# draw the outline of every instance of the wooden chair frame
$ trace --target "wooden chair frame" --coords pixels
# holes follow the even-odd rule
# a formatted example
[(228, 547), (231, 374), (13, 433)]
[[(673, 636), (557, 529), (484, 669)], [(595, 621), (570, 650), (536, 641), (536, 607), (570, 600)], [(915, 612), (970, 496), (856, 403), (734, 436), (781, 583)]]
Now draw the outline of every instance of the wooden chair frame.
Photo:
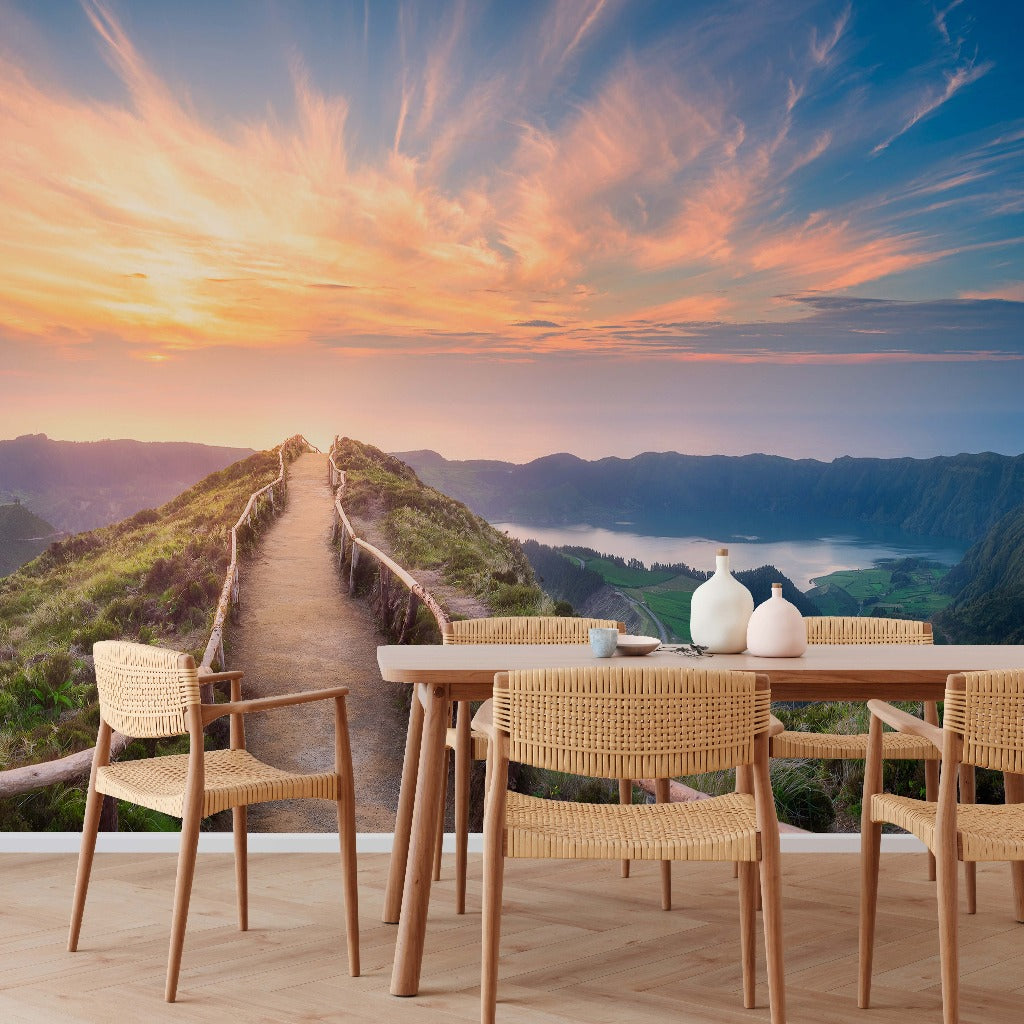
[[(973, 850), (965, 849), (972, 835), (970, 823), (960, 823), (960, 806), (969, 806), (974, 822), (994, 813), (967, 800), (957, 803), (958, 777), (962, 787), (963, 769), (977, 765), (1004, 771), (1006, 805), (1024, 805), (1024, 671), (1006, 672), (995, 671), (951, 674), (947, 681), (944, 724), (942, 728), (903, 712), (882, 701), (870, 701), (871, 720), (862, 812), (862, 873), (859, 954), (858, 1006), (869, 1008), (873, 959), (882, 820), (900, 818), (892, 823), (913, 829), (935, 856), (944, 1024), (957, 1024), (959, 995), (958, 936), (958, 861), (1011, 860), (1014, 885), (1014, 917), (1024, 923), (1024, 844), (1018, 839), (1012, 857), (1004, 850), (985, 849), (985, 838), (975, 839)], [(901, 732), (922, 737), (943, 750), (937, 804), (902, 798), (905, 817), (878, 803), (882, 795), (882, 723)], [(972, 722), (972, 702), (993, 694), (1004, 699), (1001, 722), (990, 706)], [(1024, 806), (1013, 817), (1014, 826), (1024, 832)], [(928, 809), (934, 805), (934, 819)]]
[[(772, 1024), (784, 1024), (786, 1018), (783, 959), (779, 830), (768, 767), (768, 738), (769, 718), (766, 699), (763, 724), (751, 727), (753, 757), (749, 763), (758, 838), (756, 860), (745, 860), (741, 863), (739, 897), (743, 1004), (749, 1009), (755, 1005), (755, 890), (763, 890), (763, 920)], [(495, 1024), (504, 862), (508, 852), (506, 813), (509, 762), (512, 749), (511, 715), (507, 721), (497, 710), (492, 722), (488, 756), (484, 843), (481, 1015), (482, 1024)], [(770, 697), (768, 676), (732, 672), (733, 677), (749, 677), (749, 694)], [(593, 758), (575, 744), (568, 760), (593, 769)], [(529, 673), (499, 673), (495, 678), (495, 700), (502, 691), (508, 692), (510, 677)], [(694, 679), (700, 670), (660, 668), (653, 671), (666, 677), (673, 672)], [(596, 679), (595, 690), (606, 682), (612, 670), (594, 668), (592, 679)], [(586, 853), (559, 854), (563, 856), (618, 856), (603, 849)], [(685, 813), (686, 804), (670, 804), (670, 814)], [(533, 763), (523, 755), (523, 743), (516, 746), (516, 760)], [(728, 859), (728, 855), (710, 857), (705, 847), (704, 855), (687, 859)], [(526, 851), (519, 856), (545, 856), (537, 851)], [(755, 863), (760, 869), (760, 888), (755, 877)], [(640, 805), (633, 810), (642, 813), (651, 809)], [(551, 740), (549, 749), (558, 749), (558, 744)], [(604, 713), (596, 709), (593, 719)], [(558, 676), (558, 669), (546, 674)]]
[[(933, 630), (930, 623), (910, 619), (838, 616), (813, 616), (805, 618), (809, 644), (933, 644)], [(846, 760), (864, 759), (868, 737), (864, 734), (823, 734), (783, 731), (771, 738), (769, 755), (773, 758), (803, 757)], [(906, 734), (884, 733), (883, 738), (883, 756), (911, 761), (919, 756), (913, 749), (900, 749)], [(926, 800), (937, 800), (939, 782), (939, 759), (935, 757), (924, 760)], [(974, 864), (965, 864), (965, 877), (968, 914), (976, 912), (976, 876)], [(965, 766), (960, 782), (963, 802), (974, 802), (975, 784), (973, 766)], [(938, 726), (938, 714), (936, 701), (924, 701), (922, 710), (925, 721)], [(936, 877), (935, 859), (930, 852), (927, 856), (928, 878), (934, 881)]]
[[(230, 701), (214, 705), (189, 700), (183, 710), (189, 747), (180, 843), (165, 990), (165, 1001), (175, 1001), (201, 821), (204, 816), (205, 773), (204, 728), (213, 721), (229, 715), (230, 751), (245, 751), (244, 715), (323, 700), (335, 701), (335, 772), (337, 776), (336, 796), (345, 906), (349, 971), (354, 978), (360, 974), (356, 864), (355, 797), (345, 698), (349, 688), (340, 687), (247, 700), (241, 698), (242, 671), (198, 674), (191, 655), (178, 655), (178, 670), (203, 685), (226, 681), (230, 684)], [(77, 951), (104, 795), (97, 786), (99, 770), (110, 765), (110, 747), (113, 728), (108, 721), (101, 694), (101, 717), (90, 777), (67, 949)], [(247, 800), (240, 792), (231, 801), (233, 824), (238, 926), (243, 931), (248, 929)], [(160, 758), (143, 759), (159, 768)]]
[[(587, 643), (589, 627), (614, 627), (624, 634), (626, 626), (621, 622), (583, 617), (534, 616), (515, 616), (458, 620), (447, 623), (442, 635), (444, 645), (491, 643)], [(456, 914), (465, 914), (465, 902), (468, 850), (469, 787), (473, 760), (486, 760), (488, 736), (472, 727), (473, 712), (470, 701), (459, 701), (449, 712), (449, 724), (444, 755), (443, 778), (447, 780), (450, 761), (454, 759), (454, 793)], [(439, 881), (446, 809), (447, 785), (442, 785), (433, 867), (433, 881)], [(632, 798), (632, 782), (624, 780), (619, 782), (621, 802), (630, 802)], [(624, 864), (623, 873), (628, 875), (628, 860)], [(628, 788), (628, 797), (622, 797), (624, 786)]]

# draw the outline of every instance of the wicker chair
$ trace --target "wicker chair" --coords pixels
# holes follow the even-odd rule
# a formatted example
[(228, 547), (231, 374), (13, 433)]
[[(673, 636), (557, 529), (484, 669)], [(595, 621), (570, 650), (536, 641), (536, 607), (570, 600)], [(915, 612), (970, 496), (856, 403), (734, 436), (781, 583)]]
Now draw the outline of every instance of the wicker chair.
[[(769, 725), (770, 695), (767, 676), (708, 669), (611, 665), (581, 669), (553, 669), (500, 673), (495, 678), (484, 831), (481, 1021), (494, 1024), (503, 880), (505, 857), (545, 858), (739, 861), (740, 865), (740, 920), (743, 1005), (754, 1006), (755, 864), (760, 866), (771, 1021), (780, 1024), (785, 1020), (779, 864), (779, 830), (768, 771), (767, 732)], [(751, 765), (754, 794), (735, 793), (690, 803), (643, 805), (604, 805), (549, 801), (507, 790), (509, 760), (549, 769), (607, 778), (667, 777)]]
[[(933, 639), (931, 623), (888, 618), (824, 616), (806, 618), (808, 644), (931, 644)], [(866, 757), (868, 734), (831, 734), (807, 732), (784, 731), (770, 738), (770, 753), (772, 758), (806, 758), (862, 760)], [(940, 753), (927, 740), (915, 735), (887, 732), (883, 736), (883, 750), (885, 759), (925, 761), (926, 798), (935, 801), (938, 790), (938, 768)], [(974, 913), (976, 905), (975, 874), (973, 865), (967, 865), (966, 874), (968, 912)], [(964, 802), (974, 802), (974, 773), (971, 769), (964, 772), (961, 783)], [(939, 723), (936, 702), (924, 702), (924, 719), (933, 724)], [(928, 862), (929, 879), (935, 879), (935, 859), (929, 853)]]
[[(349, 970), (352, 977), (359, 974), (358, 918), (355, 849), (354, 791), (345, 702), (348, 690), (342, 687), (242, 701), (240, 671), (199, 676), (192, 657), (175, 651), (133, 643), (105, 641), (93, 646), (100, 711), (100, 724), (89, 785), (68, 944), (69, 952), (77, 949), (104, 794), (182, 818), (182, 826), (165, 993), (167, 1002), (175, 1000), (201, 818), (231, 807), (233, 815), (239, 929), (248, 928), (246, 810), (250, 803), (304, 797), (337, 801), (345, 900)], [(311, 774), (296, 774), (266, 765), (245, 750), (243, 714), (325, 699), (335, 701), (335, 770)], [(189, 754), (163, 756), (111, 764), (109, 754), (113, 729), (131, 737), (152, 738), (189, 734)], [(230, 749), (204, 752), (204, 726), (230, 714)], [(230, 681), (230, 703), (201, 704), (199, 683)]]
[[(1024, 670), (976, 672), (950, 675), (946, 685), (943, 729), (906, 714), (881, 701), (870, 701), (871, 721), (864, 790), (862, 828), (862, 881), (858, 1002), (861, 1009), (869, 1006), (882, 823), (891, 823), (917, 836), (936, 856), (939, 936), (944, 1023), (955, 1024), (958, 1019), (958, 959), (957, 862), (998, 861), (1017, 862), (1016, 920), (1024, 922), (1024, 888), (1019, 863), (1024, 861), (1024, 686)], [(942, 747), (941, 779), (936, 803), (882, 793), (882, 722), (903, 733)], [(969, 764), (1012, 774), (1005, 775), (1007, 806), (957, 804), (957, 776)]]
[[(624, 623), (592, 618), (549, 616), (522, 616), (518, 617), (497, 617), (457, 620), (447, 624), (442, 636), (443, 644), (542, 644), (589, 643), (589, 628), (596, 627), (618, 628), (621, 633), (625, 631)], [(488, 738), (486, 734), (471, 729), (471, 708), (468, 702), (458, 702), (456, 725), (447, 731), (443, 777), (447, 778), (449, 762), (453, 754), (455, 763), (455, 803), (454, 814), (456, 841), (455, 869), (456, 877), (456, 914), (465, 914), (466, 869), (468, 842), (469, 787), (472, 760), (486, 761)], [(434, 881), (440, 878), (441, 854), (444, 830), (446, 786), (442, 790), (434, 862)]]

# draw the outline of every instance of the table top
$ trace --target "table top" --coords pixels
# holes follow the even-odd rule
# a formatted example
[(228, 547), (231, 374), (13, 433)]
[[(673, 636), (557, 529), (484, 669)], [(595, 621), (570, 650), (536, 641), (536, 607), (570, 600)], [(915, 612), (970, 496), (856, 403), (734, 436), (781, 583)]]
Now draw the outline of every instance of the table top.
[(762, 658), (744, 654), (692, 658), (669, 652), (657, 652), (641, 657), (617, 654), (611, 659), (597, 659), (588, 645), (483, 644), (479, 645), (387, 645), (378, 647), (378, 665), (385, 681), (446, 687), (451, 700), (482, 699), (490, 695), (495, 672), (507, 670), (629, 664), (753, 671), (769, 674), (773, 699), (805, 701), (886, 699), (891, 700), (942, 699), (947, 675), (960, 671), (1024, 668), (1024, 645), (810, 645), (800, 658)]

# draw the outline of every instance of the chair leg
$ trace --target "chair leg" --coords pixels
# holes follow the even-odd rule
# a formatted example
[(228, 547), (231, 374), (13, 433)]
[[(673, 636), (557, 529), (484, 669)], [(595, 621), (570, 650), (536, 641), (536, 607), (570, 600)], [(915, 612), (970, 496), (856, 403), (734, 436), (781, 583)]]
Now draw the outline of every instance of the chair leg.
[(862, 1010), (869, 1007), (872, 976), (881, 838), (881, 825), (871, 821), (866, 813), (862, 816), (861, 839), (861, 889), (859, 939), (858, 1005)]
[[(671, 860), (662, 860), (660, 864), (661, 890), (661, 902), (663, 911), (670, 911), (672, 907)], [(655, 779), (656, 802), (661, 803), (669, 803), (669, 779)]]
[[(925, 762), (925, 781), (926, 801), (934, 802), (938, 799), (939, 777), (939, 761), (929, 760)], [(936, 863), (934, 854), (929, 850), (926, 854), (927, 860), (928, 880), (936, 881)]]
[[(1013, 891), (1015, 920), (1024, 924), (1024, 861), (1015, 861), (1010, 864)], [(1024, 803), (1024, 774), (1004, 773), (1004, 780), (1005, 802), (1009, 804), (1017, 804)]]
[(238, 924), (240, 931), (248, 931), (248, 896), (247, 873), (247, 808), (242, 806), (232, 808), (232, 816), (234, 839), (234, 847)]
[(435, 882), (440, 879), (442, 854), (447, 796), (447, 781), (449, 772), (450, 756), (450, 749), (446, 747), (443, 757), (442, 785), (441, 790), (434, 852), (432, 877)]
[(459, 702), (457, 715), (454, 784), (455, 806), (454, 810), (456, 847), (455, 856), (456, 914), (461, 915), (465, 913), (465, 905), (468, 853), (469, 788), (472, 763), (471, 706), (468, 702)]
[(201, 818), (202, 796), (185, 809), (182, 825), (173, 912), (165, 992), (165, 1000), (170, 1003), (175, 1000), (196, 857)]
[(769, 994), (771, 1024), (785, 1024), (786, 1016), (781, 896), (781, 874), (778, 850), (770, 848), (770, 844), (765, 844), (760, 865), (760, 888), (763, 906), (763, 922)]
[(737, 863), (739, 878), (740, 929), (743, 1000), (744, 1007), (748, 1009), (755, 1007), (756, 964), (755, 929), (756, 912), (755, 905), (755, 891), (758, 886), (756, 862), (744, 862), (741, 864)]
[[(619, 801), (620, 805), (630, 805), (632, 802), (632, 779), (619, 779)], [(622, 878), (628, 878), (630, 875), (630, 860), (626, 859), (621, 859), (620, 874)]]
[[(960, 799), (961, 804), (974, 804), (976, 800), (976, 790), (975, 765), (961, 764), (959, 771)], [(964, 872), (966, 907), (967, 913), (973, 915), (977, 912), (976, 862), (966, 861), (964, 865)]]
[(90, 785), (83, 821), (81, 845), (76, 880), (68, 942), (68, 951), (73, 953), (77, 950), (81, 926), (92, 866), (103, 801), (103, 796)]
[[(925, 775), (925, 797), (927, 801), (934, 802), (938, 800), (939, 784), (939, 762), (933, 759), (925, 761), (924, 767)], [(930, 724), (939, 725), (937, 702), (933, 701), (924, 701), (922, 707), (923, 719)], [(927, 863), (928, 881), (936, 881), (936, 863), (934, 854), (930, 850), (926, 853)]]
[(504, 865), (504, 855), (501, 844), (501, 833), (500, 829), (485, 829), (485, 842), (483, 864), (482, 921), (481, 1008), (481, 1024), (494, 1024), (496, 1012), (497, 979), (499, 954)]
[[(753, 771), (750, 765), (738, 765), (736, 769), (736, 784), (735, 789), (737, 793), (753, 794)], [(762, 888), (758, 886), (755, 893), (755, 907), (759, 912), (762, 908)], [(733, 862), (733, 874), (734, 878), (738, 876), (738, 864)]]
[(360, 974), (358, 899), (354, 799), (350, 798), (337, 801), (340, 850), (342, 865), (346, 922), (346, 934), (350, 976), (357, 978)]
[(937, 883), (936, 887), (938, 903), (939, 936), (944, 1024), (958, 1024), (958, 998), (959, 980), (958, 957), (958, 864), (950, 852), (940, 849), (937, 864)]
[(335, 765), (338, 776), (337, 804), (338, 828), (343, 877), (347, 946), (350, 977), (360, 976), (360, 965), (355, 808), (356, 804), (353, 769), (345, 699), (340, 697), (335, 699)]

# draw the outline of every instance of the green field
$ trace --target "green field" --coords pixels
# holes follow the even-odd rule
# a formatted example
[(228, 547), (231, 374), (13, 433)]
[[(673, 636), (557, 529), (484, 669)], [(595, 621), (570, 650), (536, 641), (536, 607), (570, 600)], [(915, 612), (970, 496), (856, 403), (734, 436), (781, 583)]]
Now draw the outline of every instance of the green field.
[(679, 590), (669, 591), (652, 589), (645, 592), (646, 603), (670, 631), (670, 638), (688, 642), (691, 638), (689, 633), (690, 601), (692, 590)]
[(610, 586), (621, 588), (643, 590), (674, 579), (673, 573), (666, 570), (639, 569), (619, 565), (609, 560), (600, 558), (585, 558), (585, 567), (600, 574)]
[(909, 558), (900, 560), (881, 560), (871, 569), (839, 571), (813, 580), (815, 587), (806, 595), (817, 604), (823, 615), (879, 615), (925, 620), (949, 604), (952, 596), (939, 592), (938, 585), (949, 570), (948, 566), (922, 559)]

